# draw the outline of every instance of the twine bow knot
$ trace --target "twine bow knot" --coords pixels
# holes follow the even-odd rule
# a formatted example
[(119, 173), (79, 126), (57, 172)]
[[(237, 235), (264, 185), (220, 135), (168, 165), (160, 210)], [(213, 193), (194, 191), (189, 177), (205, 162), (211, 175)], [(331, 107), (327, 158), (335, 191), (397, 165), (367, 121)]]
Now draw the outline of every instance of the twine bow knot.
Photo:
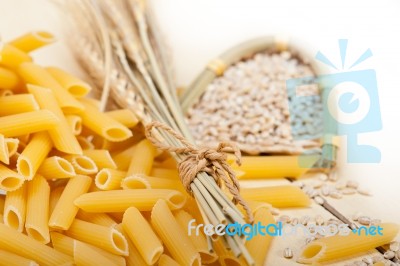
[[(250, 221), (252, 221), (252, 214), (250, 208), (240, 194), (240, 186), (235, 173), (227, 162), (227, 153), (233, 152), (236, 159), (236, 164), (241, 165), (241, 152), (235, 144), (227, 142), (221, 142), (216, 149), (204, 147), (202, 148), (198, 148), (189, 142), (180, 134), (168, 126), (155, 120), (146, 126), (146, 137), (159, 149), (180, 154), (184, 154), (185, 158), (178, 164), (178, 169), (180, 178), (183, 185), (190, 195), (192, 193), (191, 184), (199, 172), (205, 172), (212, 176), (219, 187), (224, 183), (226, 187), (233, 196), (233, 203), (242, 205)], [(162, 129), (183, 144), (182, 147), (167, 145), (161, 142), (160, 140), (153, 136), (152, 130), (153, 128)]]

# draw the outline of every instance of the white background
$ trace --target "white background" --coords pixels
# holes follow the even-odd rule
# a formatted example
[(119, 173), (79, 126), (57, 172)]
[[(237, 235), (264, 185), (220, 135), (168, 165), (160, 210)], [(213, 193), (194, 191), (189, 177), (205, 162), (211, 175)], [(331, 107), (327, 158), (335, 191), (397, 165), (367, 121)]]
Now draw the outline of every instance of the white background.
[[(151, 0), (152, 4), (165, 39), (171, 51), (178, 86), (187, 86), (205, 66), (208, 61), (235, 44), (257, 36), (276, 35), (294, 38), (301, 41), (314, 55), (319, 49), (339, 66), (340, 60), (337, 38), (349, 38), (348, 51), (348, 63), (352, 62), (369, 47), (375, 55), (355, 69), (376, 69), (383, 124), (383, 131), (360, 135), (361, 142), (379, 147), (382, 154), (382, 162), (378, 164), (346, 164), (342, 149), (340, 164), (342, 177), (358, 179), (373, 190), (376, 198), (385, 202), (400, 201), (400, 176), (399, 172), (400, 164), (399, 154), (400, 146), (400, 29), (400, 2), (395, 0), (365, 1), (352, 1), (346, 0), (324, 1), (313, 0), (307, 1), (285, 0), (272, 1), (256, 0), (239, 1), (225, 0), (198, 0), (194, 1), (182, 0)], [(27, 31), (37, 29), (48, 30), (56, 34), (60, 39), (59, 43), (35, 53), (35, 57), (39, 63), (46, 65), (58, 65), (78, 75), (82, 75), (70, 52), (63, 42), (62, 19), (54, 6), (45, 0), (0, 0), (0, 33), (6, 41)]]

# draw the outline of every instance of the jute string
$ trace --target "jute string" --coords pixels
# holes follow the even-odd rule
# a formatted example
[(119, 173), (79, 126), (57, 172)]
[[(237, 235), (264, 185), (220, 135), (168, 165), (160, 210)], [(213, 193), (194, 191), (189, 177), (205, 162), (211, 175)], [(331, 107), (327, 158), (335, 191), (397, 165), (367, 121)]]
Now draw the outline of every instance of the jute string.
[[(233, 152), (236, 158), (236, 162), (239, 166), (241, 163), (241, 154), (239, 149), (233, 143), (221, 142), (216, 149), (206, 148), (198, 148), (189, 142), (180, 134), (167, 125), (156, 121), (147, 124), (145, 133), (148, 140), (151, 141), (154, 146), (160, 149), (178, 154), (184, 154), (185, 158), (178, 164), (179, 175), (182, 183), (188, 193), (192, 195), (191, 184), (194, 180), (199, 172), (205, 172), (214, 178), (215, 182), (220, 186), (222, 181), (233, 197), (233, 204), (240, 204), (246, 212), (249, 221), (253, 222), (253, 216), (250, 208), (244, 199), (240, 196), (240, 186), (235, 173), (227, 162), (227, 153)], [(180, 142), (184, 146), (180, 147), (165, 144), (155, 137), (152, 132), (153, 127), (159, 130), (163, 130)]]

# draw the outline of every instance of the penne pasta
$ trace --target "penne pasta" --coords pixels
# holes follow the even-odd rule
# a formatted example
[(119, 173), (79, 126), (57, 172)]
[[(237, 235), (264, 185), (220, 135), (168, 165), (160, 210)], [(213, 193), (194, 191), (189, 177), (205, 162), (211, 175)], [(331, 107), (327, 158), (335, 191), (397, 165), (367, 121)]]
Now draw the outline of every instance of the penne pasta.
[(4, 90), (0, 90), (0, 98), (5, 97), (6, 97), (10, 96), (14, 94), (12, 90), (2, 89)]
[(46, 244), (50, 242), (50, 237), (48, 224), (49, 212), (49, 207), (50, 189), (49, 185), (45, 179), (41, 175), (36, 175), (32, 180), (28, 182), (27, 189), (27, 200), (26, 207), (27, 205), (25, 228), (28, 235), (39, 242)]
[(57, 156), (53, 156), (45, 159), (40, 166), (37, 172), (37, 173), (41, 175), (47, 179), (51, 179), (70, 178), (75, 176), (76, 175), (75, 170), (73, 166), (70, 162), (63, 158)]
[(117, 167), (118, 170), (127, 171), (129, 167), (132, 158), (132, 154), (136, 146), (137, 145), (134, 145), (122, 151), (117, 153), (112, 156), (115, 163), (116, 163)]
[[(3, 214), (4, 213), (5, 205), (5, 195), (4, 195), (0, 193), (0, 214)], [(2, 219), (0, 222), (3, 222)]]
[(158, 262), (158, 266), (179, 266), (179, 264), (174, 260), (172, 258), (165, 254), (162, 254)]
[(85, 112), (81, 113), (82, 121), (84, 126), (88, 127), (92, 131), (110, 141), (119, 142), (127, 139), (132, 136), (132, 132), (126, 127), (120, 123), (101, 112), (86, 101), (86, 100), (82, 99), (81, 101), (85, 108)]
[(25, 258), (21, 256), (15, 254), (4, 250), (0, 250), (0, 259), (1, 257), (0, 265), (5, 266), (40, 266), (36, 262), (30, 259)]
[(0, 89), (3, 90), (12, 90), (16, 88), (19, 85), (20, 81), (18, 76), (12, 71), (6, 68), (0, 67)]
[(6, 137), (14, 137), (37, 132), (51, 129), (55, 127), (59, 124), (60, 120), (51, 112), (47, 110), (37, 110), (39, 111), (34, 111), (0, 117), (0, 123), (1, 125), (0, 130), (0, 134), (2, 134)]
[(113, 190), (121, 188), (121, 182), (126, 176), (126, 172), (107, 168), (104, 168), (98, 172), (95, 177), (95, 184), (99, 189), (104, 190)]
[(139, 174), (134, 175), (128, 176), (123, 179), (121, 183), (121, 187), (124, 189), (151, 189), (150, 184), (147, 180), (145, 175)]
[(43, 87), (48, 89), (52, 91), (58, 103), (62, 110), (66, 114), (72, 114), (81, 113), (84, 109), (83, 105), (78, 101), (61, 86), (45, 69), (33, 63), (23, 63), (19, 66), (18, 71), (19, 75), (22, 77), (27, 84), (31, 84)]
[(120, 110), (115, 110), (106, 112), (107, 115), (113, 119), (117, 121), (125, 126), (129, 128), (132, 128), (136, 126), (139, 122), (138, 118), (135, 115), (131, 110), (127, 109), (118, 109)]
[(111, 217), (104, 213), (90, 213), (80, 210), (79, 211), (77, 215), (77, 218), (84, 221), (108, 227), (113, 227), (118, 224), (111, 218)]
[(337, 235), (325, 237), (311, 242), (302, 249), (300, 257), (296, 260), (300, 263), (313, 264), (329, 261), (334, 259), (338, 259), (370, 250), (379, 246), (390, 243), (391, 240), (396, 237), (400, 227), (396, 224), (390, 223), (383, 223), (379, 225), (382, 228), (380, 235), (376, 228), (375, 229), (374, 234), (369, 234), (367, 227), (365, 233), (358, 234), (351, 232), (347, 235)]
[(148, 265), (144, 260), (140, 254), (136, 247), (128, 237), (127, 240), (129, 250), (129, 254), (126, 258), (126, 265), (129, 266), (148, 266)]
[(98, 247), (112, 253), (113, 254), (127, 256), (128, 254), (128, 245), (125, 236), (113, 227), (107, 227), (87, 222), (77, 219), (75, 219), (68, 230), (65, 232), (67, 236), (69, 236), (73, 238)]
[(27, 53), (37, 49), (44, 46), (52, 43), (56, 41), (56, 39), (51, 33), (43, 31), (33, 31), (31, 32), (23, 35), (9, 42), (11, 45)]
[(232, 169), (242, 171), (245, 173), (241, 176), (237, 178), (242, 179), (255, 179), (278, 178), (285, 178), (289, 177), (294, 178), (298, 178), (311, 168), (319, 158), (319, 156), (311, 155), (300, 155), (302, 156), (294, 155), (283, 155), (281, 156), (276, 155), (272, 156), (243, 156), (241, 165), (232, 164)]
[(74, 240), (74, 256), (75, 264), (78, 266), (96, 266), (101, 265), (118, 266), (118, 264), (113, 260), (103, 255), (102, 252), (99, 252), (99, 249), (94, 249), (92, 246), (82, 242)]
[(4, 224), (18, 231), (18, 232), (22, 232), (25, 224), (26, 212), (26, 195), (27, 187), (25, 183), (18, 189), (7, 193), (5, 200), (4, 207), (4, 214), (3, 218), (4, 220)]
[(102, 137), (98, 135), (94, 135), (93, 138), (92, 143), (99, 149), (105, 149), (111, 152), (121, 151), (131, 146), (136, 144), (144, 138), (142, 135), (134, 135), (131, 137), (123, 141), (118, 142), (114, 142), (107, 140)]
[(39, 132), (34, 134), (32, 138), (28, 144), (18, 158), (16, 168), (17, 166), (17, 172), (21, 175), (27, 180), (31, 180), (36, 173), (42, 163), (45, 159), (52, 148), (53, 147), (53, 143), (50, 138), (47, 132)]
[(78, 207), (73, 204), (74, 200), (84, 193), (88, 191), (92, 181), (90, 177), (81, 175), (78, 175), (70, 179), (50, 216), (49, 223), (50, 228), (56, 229), (67, 230), (71, 225), (78, 211)]
[(8, 147), (5, 140), (4, 136), (0, 134), (0, 162), (2, 162), (8, 165), (10, 160), (9, 156), (10, 158)]
[(72, 95), (75, 97), (80, 98), (85, 96), (90, 93), (91, 89), (90, 85), (77, 78), (61, 69), (56, 67), (47, 67), (46, 69), (49, 74), (67, 91)]
[(80, 136), (76, 136), (77, 139), (82, 149), (85, 150), (93, 149), (95, 148), (92, 142), (87, 139), (86, 137)]
[(58, 125), (48, 131), (49, 135), (53, 142), (56, 149), (65, 153), (72, 154), (82, 154), (82, 150), (79, 144), (70, 128), (68, 123), (63, 114), (61, 108), (60, 108), (54, 95), (51, 90), (37, 86), (32, 85), (28, 84), (27, 86), (30, 93), (34, 95), (39, 105), (42, 109), (46, 109), (54, 113), (60, 121)]
[(85, 150), (84, 149), (83, 154), (93, 160), (99, 170), (100, 169), (107, 168), (116, 169), (117, 167), (110, 154), (108, 150), (100, 150), (94, 149), (92, 150)]
[(213, 244), (215, 250), (218, 256), (218, 260), (220, 265), (225, 266), (241, 266), (242, 264), (239, 258), (236, 257), (231, 250), (228, 250), (226, 245), (224, 244), (223, 239), (224, 238), (218, 238)]
[(133, 175), (135, 176), (129, 176), (123, 179), (122, 183), (121, 184), (122, 188), (127, 189), (140, 189), (144, 188), (163, 189), (170, 189), (177, 190), (183, 193), (186, 193), (184, 188), (182, 184), (179, 180), (173, 179), (161, 178), (157, 177), (147, 176)]
[(12, 156), (17, 152), (19, 144), (19, 139), (15, 138), (5, 138), (5, 143), (7, 147), (8, 151), (9, 158), (10, 157)]
[(18, 232), (11, 228), (5, 225), (0, 224), (0, 249), (5, 250), (35, 261), (41, 265), (47, 266), (60, 265), (72, 265), (73, 259), (70, 257), (23, 234)]
[[(174, 216), (186, 235), (188, 235), (189, 238), (199, 254), (200, 254), (201, 262), (207, 264), (213, 263), (213, 262), (217, 260), (217, 256), (214, 252), (210, 251), (208, 245), (207, 240), (204, 234), (200, 231), (198, 235), (194, 234), (189, 234), (188, 229), (188, 225), (190, 221), (194, 219), (188, 212), (181, 210), (180, 210), (176, 212)], [(197, 226), (197, 224), (193, 222), (193, 226)]]
[(135, 207), (141, 211), (150, 211), (156, 202), (160, 199), (164, 199), (172, 210), (182, 208), (185, 202), (185, 196), (181, 193), (175, 190), (157, 189), (137, 189), (133, 190), (116, 190), (93, 192), (81, 195), (74, 202), (76, 206), (87, 212), (123, 212), (130, 207)]
[(241, 194), (245, 200), (254, 201), (266, 202), (278, 208), (291, 207), (308, 207), (311, 203), (310, 198), (298, 187), (291, 185), (284, 185), (280, 186), (263, 187), (255, 188), (241, 188)]
[(50, 194), (49, 203), (49, 214), (53, 213), (54, 209), (58, 202), (65, 188), (64, 186), (59, 186), (61, 187), (57, 187), (51, 190)]
[[(80, 116), (74, 115), (66, 115), (65, 118), (70, 128), (70, 129), (75, 136), (79, 135), (81, 133), (82, 129), (82, 120)], [(78, 142), (79, 144), (79, 141)]]
[(27, 54), (21, 50), (9, 44), (4, 44), (4, 45), (0, 51), (0, 65), (6, 66), (8, 68), (13, 69), (13, 70), (18, 68), (22, 63), (27, 62), (31, 62), (32, 58)]
[(201, 261), (199, 253), (196, 250), (191, 241), (175, 219), (170, 210), (166, 201), (164, 200), (159, 200), (154, 206), (151, 213), (151, 223), (154, 229), (163, 242), (174, 259), (181, 265), (201, 265)]
[(125, 211), (122, 222), (122, 226), (124, 231), (131, 241), (132, 241), (147, 264), (151, 265), (155, 264), (162, 254), (164, 250), (162, 244), (159, 240), (154, 232), (146, 220), (139, 211), (139, 210), (133, 207), (130, 207)]
[(179, 181), (179, 171), (178, 173), (177, 169), (171, 169), (165, 168), (153, 167), (150, 173), (150, 177), (151, 176), (162, 178), (173, 179), (178, 179)]
[(137, 144), (131, 155), (131, 160), (127, 173), (128, 176), (133, 175), (140, 174), (145, 175), (149, 175), (152, 168), (153, 161), (156, 154), (156, 150), (149, 140), (145, 139), (143, 140)]
[(3, 190), (10, 192), (8, 191), (13, 191), (21, 187), (25, 181), (24, 177), (19, 174), (18, 173), (11, 170), (5, 166), (1, 164), (0, 165), (0, 189)]
[(33, 95), (29, 94), (16, 94), (18, 95), (13, 95), (5, 97), (0, 97), (0, 116), (4, 116), (22, 113), (27, 112), (35, 111), (39, 110), (39, 106), (35, 99)]
[(65, 155), (67, 156), (63, 156), (63, 158), (70, 162), (72, 165), (74, 169), (77, 174), (87, 175), (94, 174), (98, 172), (98, 169), (95, 163), (92, 159), (87, 156), (83, 155)]

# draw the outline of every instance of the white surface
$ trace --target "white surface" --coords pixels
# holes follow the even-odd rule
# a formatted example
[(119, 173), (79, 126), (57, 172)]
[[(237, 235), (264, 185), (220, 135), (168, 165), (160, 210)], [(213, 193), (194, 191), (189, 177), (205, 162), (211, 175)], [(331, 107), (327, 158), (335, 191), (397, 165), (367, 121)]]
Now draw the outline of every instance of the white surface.
[[(229, 47), (253, 37), (265, 35), (280, 35), (294, 37), (304, 43), (314, 52), (320, 50), (336, 63), (340, 62), (337, 38), (349, 38), (348, 61), (352, 61), (369, 47), (375, 55), (355, 69), (363, 69), (374, 68), (377, 74), (383, 126), (383, 131), (360, 135), (361, 142), (377, 146), (382, 152), (382, 162), (378, 164), (346, 164), (342, 149), (341, 156), (341, 174), (349, 178), (356, 178), (374, 190), (376, 199), (393, 199), (400, 200), (400, 180), (398, 159), (400, 128), (399, 123), (400, 103), (400, 32), (400, 2), (395, 0), (365, 1), (323, 1), (313, 0), (307, 1), (285, 0), (274, 1), (254, 0), (241, 1), (237, 0), (198, 0), (194, 1), (180, 0), (151, 0), (153, 6), (163, 33), (172, 51), (174, 68), (178, 85), (188, 85), (203, 68), (209, 60), (217, 56)], [(62, 30), (59, 15), (47, 0), (0, 0), (0, 32), (5, 40), (10, 39), (29, 30), (38, 29), (48, 30), (55, 33), (62, 39)], [(57, 65), (76, 73), (81, 73), (63, 41), (37, 52), (35, 56), (39, 63)]]

